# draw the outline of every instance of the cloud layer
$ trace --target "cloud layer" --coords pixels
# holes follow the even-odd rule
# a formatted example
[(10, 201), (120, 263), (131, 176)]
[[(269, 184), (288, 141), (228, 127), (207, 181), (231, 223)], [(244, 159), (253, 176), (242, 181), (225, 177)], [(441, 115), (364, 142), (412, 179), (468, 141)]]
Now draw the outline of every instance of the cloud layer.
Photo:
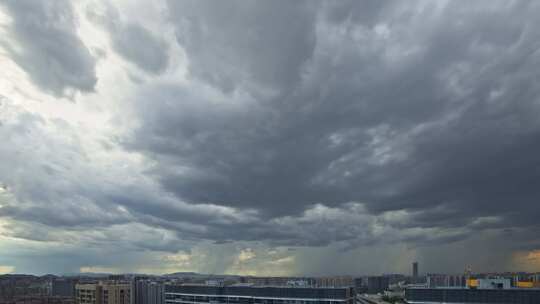
[(7, 30), (7, 39), (2, 41), (2, 45), (7, 54), (14, 61), (24, 70), (37, 86), (57, 96), (65, 94), (69, 90), (88, 92), (93, 91), (97, 81), (95, 73), (95, 59), (76, 33), (77, 17), (73, 12), (69, 1), (57, 1), (49, 3), (35, 3), (31, 1), (15, 1), (7, 0), (3, 4), (12, 21)]
[[(530, 257), (540, 248), (539, 234), (540, 162), (540, 111), (538, 14), (540, 6), (533, 2), (479, 1), (472, 3), (414, 1), (410, 2), (232, 2), (220, 3), (181, 1), (121, 4), (95, 0), (83, 4), (7, 1), (0, 5), (2, 83), (0, 93), (0, 247), (17, 249), (0, 258), (1, 269), (32, 272), (68, 272), (96, 269), (161, 273), (180, 270), (282, 275), (295, 274), (406, 272), (412, 259), (420, 261), (427, 271), (459, 272), (469, 263), (481, 270), (539, 267)], [(468, 245), (487, 258), (470, 261), (466, 255), (447, 254)], [(126, 259), (102, 258), (94, 252), (126, 252)], [(350, 266), (357, 258), (376, 255), (373, 265)], [(338, 257), (344, 262), (333, 269), (324, 266)], [(50, 262), (47, 267), (31, 262), (35, 256)]]

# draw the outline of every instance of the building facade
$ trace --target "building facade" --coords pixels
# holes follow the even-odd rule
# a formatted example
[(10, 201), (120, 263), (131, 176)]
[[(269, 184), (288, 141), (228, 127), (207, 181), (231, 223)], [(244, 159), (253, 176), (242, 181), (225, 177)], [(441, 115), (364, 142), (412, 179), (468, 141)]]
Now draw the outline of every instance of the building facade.
[(215, 286), (193, 285), (165, 285), (165, 303), (168, 304), (272, 304), (354, 304), (354, 295), (353, 288), (316, 288), (282, 287), (236, 286), (227, 286), (223, 287)]
[(256, 286), (295, 286), (299, 287), (303, 286), (308, 287), (350, 287), (354, 286), (354, 280), (352, 276), (343, 275), (345, 276), (332, 276), (310, 277), (245, 277), (241, 278), (240, 282), (245, 283), (252, 284)]
[(375, 294), (384, 292), (389, 287), (389, 283), (390, 281), (388, 277), (384, 276), (369, 276), (371, 277), (367, 277), (367, 293), (371, 294)]
[(105, 283), (99, 283), (102, 287), (102, 298), (100, 304), (131, 304), (131, 284), (127, 283), (109, 282)]
[(102, 293), (101, 292), (101, 286), (98, 284), (76, 284), (75, 288), (76, 292), (76, 304), (101, 304)]
[(360, 278), (355, 278), (354, 281), (355, 293), (357, 294), (366, 293), (367, 291), (367, 280), (363, 278), (359, 277)]
[(134, 289), (133, 293), (135, 298), (134, 304), (164, 304), (165, 295), (164, 288), (164, 284), (157, 282), (149, 280), (136, 280), (134, 283)]
[(405, 290), (405, 299), (407, 303), (414, 304), (423, 304), (428, 303), (433, 304), (442, 303), (449, 304), (454, 303), (465, 304), (469, 303), (512, 304), (536, 304), (540, 303), (540, 289), (521, 289), (517, 288), (503, 289), (481, 289), (459, 288), (411, 288)]
[(49, 296), (19, 296), (9, 300), (4, 300), (0, 299), (0, 304), (75, 304), (73, 297)]
[(350, 287), (354, 286), (354, 281), (353, 277), (349, 276), (330, 276), (326, 277), (318, 277), (313, 279), (314, 281), (313, 287)]
[(448, 287), (466, 287), (467, 279), (466, 275), (458, 275), (438, 274), (427, 274), (427, 287), (431, 288)]
[(418, 278), (419, 273), (418, 268), (418, 262), (413, 262), (412, 265), (412, 276), (414, 279)]
[(102, 281), (97, 283), (80, 284), (76, 284), (75, 288), (76, 294), (76, 304), (131, 304), (131, 284), (126, 282), (106, 281)]
[(55, 279), (51, 281), (51, 295), (53, 296), (70, 297), (75, 297), (75, 281), (70, 279)]

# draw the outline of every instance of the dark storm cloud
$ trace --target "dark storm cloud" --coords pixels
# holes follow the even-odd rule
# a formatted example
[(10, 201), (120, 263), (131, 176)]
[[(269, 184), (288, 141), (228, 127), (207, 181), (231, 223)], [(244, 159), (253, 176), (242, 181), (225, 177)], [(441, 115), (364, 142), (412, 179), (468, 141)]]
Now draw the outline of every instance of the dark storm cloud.
[[(96, 97), (106, 99), (86, 119), (107, 124), (95, 131), (76, 119), (30, 110), (31, 101), (0, 99), (0, 160), (0, 184), (0, 232), (4, 237), (34, 241), (41, 246), (62, 241), (65, 248), (81, 246), (138, 252), (145, 251), (175, 253), (188, 250), (200, 242), (213, 242), (232, 247), (243, 243), (276, 247), (316, 246), (329, 255), (299, 266), (327, 270), (317, 264), (335, 258), (341, 249), (351, 259), (358, 248), (369, 247), (368, 253), (401, 246), (421, 257), (445, 243), (445, 253), (474, 242), (483, 253), (500, 241), (505, 244), (494, 260), (508, 259), (517, 250), (538, 249), (540, 181), (540, 100), (539, 5), (533, 2), (476, 1), (471, 3), (365, 1), (359, 2), (246, 2), (169, 1), (165, 24), (144, 23), (144, 18), (126, 17), (107, 5), (104, 12), (88, 6), (85, 17), (109, 35), (102, 49), (114, 51), (150, 74), (134, 86), (121, 76), (118, 83), (106, 83)], [(77, 23), (70, 6), (60, 3), (31, 5), (13, 1), (4, 5), (13, 22), (8, 31), (21, 47), (7, 53), (42, 87), (60, 96), (67, 89), (91, 90), (95, 85), (94, 61), (73, 31)], [(82, 255), (68, 267), (75, 269), (86, 259), (90, 265), (112, 265), (105, 260)], [(177, 45), (164, 42), (155, 29), (173, 27)], [(108, 80), (126, 71), (102, 65)], [(81, 81), (73, 82), (74, 72), (93, 76), (94, 82)], [(77, 114), (84, 107), (64, 111)], [(172, 73), (154, 77), (169, 68)], [(83, 65), (74, 58), (88, 58)], [(235, 261), (232, 251), (225, 260)], [(172, 76), (186, 73), (187, 79)]]
[(239, 86), (256, 82), (254, 86), (262, 85), (261, 91), (279, 89), (283, 87), (292, 87), (300, 80), (303, 63), (310, 58), (315, 44), (315, 11), (309, 2), (297, 1), (248, 2), (244, 1), (213, 2), (169, 1), (168, 5), (171, 23), (175, 24), (177, 40), (187, 52), (189, 63), (189, 72), (194, 77), (208, 82), (226, 91), (231, 91)]
[[(187, 51), (190, 74), (224, 92), (216, 92), (210, 87), (181, 87), (164, 85), (145, 89), (137, 98), (141, 125), (129, 146), (144, 152), (158, 161), (153, 173), (167, 190), (192, 203), (212, 203), (258, 210), (266, 220), (287, 215), (298, 215), (318, 203), (338, 207), (350, 201), (362, 202), (373, 215), (395, 210), (411, 212), (403, 227), (444, 228), (450, 232), (440, 240), (456, 240), (466, 237), (466, 233), (450, 230), (461, 228), (538, 226), (532, 215), (538, 213), (539, 183), (540, 126), (536, 118), (540, 112), (538, 77), (540, 36), (535, 32), (539, 7), (533, 3), (476, 2), (466, 5), (450, 2), (445, 8), (434, 5), (401, 5), (391, 2), (384, 6), (358, 4), (348, 10), (331, 3), (308, 8), (295, 3), (293, 9), (259, 6), (253, 3), (222, 8), (190, 2), (189, 9), (180, 9), (185, 2), (171, 2), (171, 9), (179, 44)], [(294, 12), (294, 18), (272, 19), (276, 12)], [(260, 52), (259, 44), (270, 50)], [(491, 217), (497, 221), (480, 222)], [(416, 242), (417, 235), (408, 240)]]
[(143, 70), (153, 73), (160, 73), (167, 67), (169, 58), (167, 52), (168, 47), (166, 42), (162, 38), (155, 35), (147, 29), (138, 24), (123, 21), (116, 8), (109, 4), (105, 3), (103, 8), (92, 6), (87, 8), (87, 18), (96, 24), (104, 27), (110, 37), (114, 50), (127, 60), (133, 63)]
[(418, 242), (430, 242), (429, 239), (406, 227), (401, 229), (402, 234), (397, 235), (391, 226), (367, 214), (361, 205), (355, 204), (332, 208), (321, 205), (315, 205), (296, 216), (284, 216), (266, 220), (254, 209), (229, 207), (224, 204), (188, 204), (167, 193), (162, 189), (136, 172), (123, 170), (130, 163), (122, 159), (112, 160), (113, 167), (101, 163), (81, 147), (80, 140), (70, 127), (60, 121), (51, 120), (26, 112), (8, 101), (0, 109), (3, 125), (0, 132), (4, 144), (0, 149), (0, 158), (11, 160), (0, 164), (0, 180), (5, 186), (0, 193), (0, 218), (4, 229), (3, 236), (47, 243), (52, 242), (62, 242), (66, 245), (119, 246), (134, 250), (151, 250), (175, 252), (187, 248), (186, 242), (196, 243), (201, 240), (210, 240), (218, 242), (253, 241), (257, 242), (264, 241), (276, 246), (324, 246), (336, 242), (361, 244), (376, 243), (378, 238), (386, 240), (401, 240), (413, 238)]
[(4, 36), (1, 41), (1, 45), (6, 49), (16, 63), (27, 72), (32, 81), (41, 88), (58, 96), (64, 95), (66, 89), (72, 89), (87, 92), (93, 91), (97, 81), (95, 70), (95, 60), (77, 35), (77, 17), (74, 13), (69, 1), (38, 2), (23, 0), (8, 0), (2, 2), (0, 7), (5, 8), (13, 20), (8, 29), (9, 35)]

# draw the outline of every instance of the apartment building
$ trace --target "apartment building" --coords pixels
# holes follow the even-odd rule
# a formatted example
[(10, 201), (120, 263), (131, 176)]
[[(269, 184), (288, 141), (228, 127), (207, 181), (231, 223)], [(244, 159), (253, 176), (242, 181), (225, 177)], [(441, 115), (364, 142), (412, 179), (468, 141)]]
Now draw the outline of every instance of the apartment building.
[(101, 284), (102, 288), (102, 298), (100, 304), (131, 304), (131, 283), (106, 282)]
[(76, 300), (76, 304), (102, 304), (101, 302), (102, 294), (101, 289), (101, 285), (94, 283), (88, 284), (76, 284), (75, 289)]
[(133, 304), (164, 304), (164, 284), (160, 282), (156, 282), (151, 280), (136, 280), (133, 285), (135, 290), (132, 290), (133, 295), (131, 295), (135, 297)]
[(101, 281), (97, 283), (83, 284), (77, 284), (75, 288), (76, 290), (76, 304), (131, 304), (131, 284), (127, 282), (107, 281)]

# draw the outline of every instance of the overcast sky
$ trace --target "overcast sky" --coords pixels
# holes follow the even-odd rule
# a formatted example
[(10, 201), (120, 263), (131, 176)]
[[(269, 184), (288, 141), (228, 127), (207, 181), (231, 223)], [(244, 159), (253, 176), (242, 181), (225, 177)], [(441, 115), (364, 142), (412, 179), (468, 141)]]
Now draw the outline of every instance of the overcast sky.
[(263, 1), (60, 1), (0, 0), (0, 273), (144, 272), (163, 273), (182, 271), (268, 275), (370, 274), (395, 272), (410, 273), (412, 261), (419, 261), (421, 272), (462, 273), (468, 265), (475, 271), (517, 270), (540, 271), (540, 5), (539, 1)]

